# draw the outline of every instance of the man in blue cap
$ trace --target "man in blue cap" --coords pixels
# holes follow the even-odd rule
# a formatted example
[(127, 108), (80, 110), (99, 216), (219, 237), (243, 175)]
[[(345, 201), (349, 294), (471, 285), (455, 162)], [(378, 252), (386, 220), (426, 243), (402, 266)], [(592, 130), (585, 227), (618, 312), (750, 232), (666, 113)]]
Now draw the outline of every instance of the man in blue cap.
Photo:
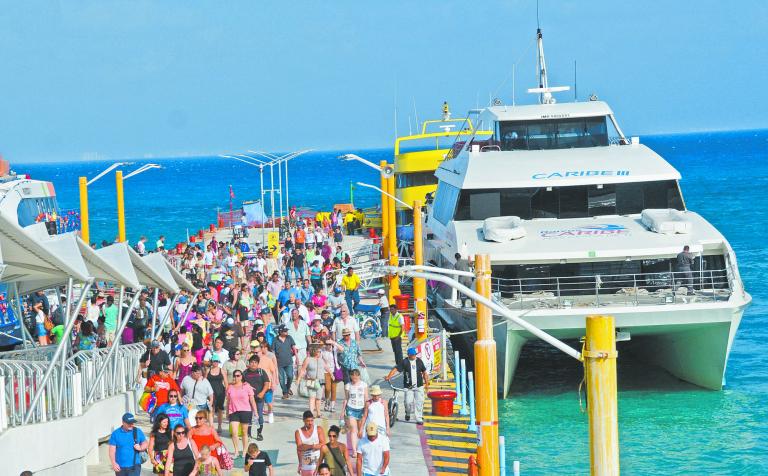
[(422, 360), (417, 356), (418, 352), (414, 346), (407, 349), (407, 357), (397, 364), (384, 379), (388, 381), (398, 372), (402, 373), (404, 378), (405, 398), (405, 417), (406, 421), (410, 420), (411, 413), (414, 413), (417, 425), (423, 424), (423, 408), (425, 393), (427, 391), (429, 383), (429, 375)]
[(146, 451), (148, 444), (148, 440), (140, 428), (135, 427), (136, 419), (132, 413), (125, 413), (122, 417), (122, 425), (112, 432), (109, 441), (109, 456), (112, 468), (117, 476), (138, 476), (141, 472), (141, 459), (140, 452)]

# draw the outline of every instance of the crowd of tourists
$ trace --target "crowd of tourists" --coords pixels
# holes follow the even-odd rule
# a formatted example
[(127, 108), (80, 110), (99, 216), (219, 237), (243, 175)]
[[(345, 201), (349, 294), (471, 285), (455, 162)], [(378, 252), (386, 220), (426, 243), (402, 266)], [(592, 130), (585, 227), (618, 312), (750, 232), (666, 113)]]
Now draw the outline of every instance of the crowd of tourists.
[[(136, 425), (135, 415), (125, 414), (110, 440), (110, 457), (116, 474), (132, 474), (140, 468), (142, 452), (147, 454), (155, 473), (178, 476), (222, 474), (221, 470), (244, 468), (249, 475), (273, 475), (273, 462), (260, 445), (274, 420), (275, 410), (284, 401), (300, 399), (306, 406), (300, 427), (294, 433), (299, 475), (389, 475), (390, 449), (390, 416), (379, 385), (371, 385), (361, 347), (360, 325), (354, 311), (360, 304), (361, 281), (350, 256), (343, 251), (342, 215), (333, 213), (326, 219), (296, 219), (291, 230), (283, 235), (279, 250), (272, 254), (259, 243), (213, 241), (188, 245), (177, 256), (182, 273), (201, 289), (197, 295), (182, 293), (171, 309), (165, 308), (169, 317), (141, 360), (147, 375), (141, 406), (151, 415), (152, 431), (146, 436)], [(390, 307), (382, 291), (379, 295), (383, 333), (397, 349), (395, 362), (375, 362), (393, 367), (387, 378), (402, 372), (406, 394), (406, 419), (422, 424), (422, 405), (429, 376), (415, 349), (409, 347), (407, 357), (402, 357), (403, 316)], [(130, 337), (136, 341), (150, 335), (151, 324), (146, 323)], [(321, 417), (340, 422), (324, 431), (315, 421)], [(224, 445), (225, 434), (231, 441), (231, 453)], [(105, 333), (106, 346), (116, 336)]]

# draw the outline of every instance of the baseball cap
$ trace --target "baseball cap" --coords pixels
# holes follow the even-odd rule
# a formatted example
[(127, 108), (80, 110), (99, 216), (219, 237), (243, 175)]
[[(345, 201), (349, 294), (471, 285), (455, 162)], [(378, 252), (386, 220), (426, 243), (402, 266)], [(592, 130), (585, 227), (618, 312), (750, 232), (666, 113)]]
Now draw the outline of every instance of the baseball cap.
[(257, 340), (252, 340), (250, 343), (250, 347), (253, 348), (259, 348), (260, 346), (260, 342)]
[(412, 347), (411, 347), (407, 349), (407, 355), (411, 356), (412, 355), (416, 356), (418, 352), (417, 352), (416, 348)]
[(337, 288), (334, 288), (334, 291), (335, 293), (339, 293), (343, 290), (339, 287), (335, 287)]
[(211, 358), (211, 362), (219, 362), (221, 361), (219, 356), (217, 354), (213, 354)]
[(264, 325), (264, 321), (261, 319), (256, 319), (254, 323), (256, 325)]
[(383, 295), (386, 293), (384, 289), (380, 289), (376, 292), (378, 293), (376, 294)]
[(152, 348), (159, 348), (160, 346), (160, 342), (156, 340), (152, 340), (150, 345), (151, 345)]
[(226, 324), (229, 325), (233, 325), (234, 323), (234, 319), (232, 317), (228, 317), (226, 320)]
[(136, 421), (135, 416), (131, 413), (128, 412), (123, 414), (122, 418), (122, 422), (131, 424), (136, 423)]
[(378, 385), (372, 385), (369, 391), (370, 395), (382, 395), (383, 392), (382, 391), (380, 386)]
[(374, 422), (369, 422), (366, 426), (366, 435), (371, 436), (377, 435), (378, 433), (378, 425)]

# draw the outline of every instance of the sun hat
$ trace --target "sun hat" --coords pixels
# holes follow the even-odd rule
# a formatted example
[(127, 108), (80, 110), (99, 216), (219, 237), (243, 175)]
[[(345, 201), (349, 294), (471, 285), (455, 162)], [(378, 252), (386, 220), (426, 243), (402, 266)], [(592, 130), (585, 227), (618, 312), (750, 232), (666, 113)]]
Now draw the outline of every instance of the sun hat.
[(250, 347), (253, 348), (259, 348), (261, 345), (259, 341), (257, 340), (252, 340), (250, 343)]
[(213, 354), (211, 358), (211, 362), (219, 362), (221, 361), (219, 356), (217, 354)]
[(378, 385), (373, 385), (370, 387), (369, 394), (372, 395), (382, 395), (383, 392), (382, 391), (380, 386)]
[(342, 331), (342, 335), (351, 335), (351, 330), (347, 328), (344, 328)]

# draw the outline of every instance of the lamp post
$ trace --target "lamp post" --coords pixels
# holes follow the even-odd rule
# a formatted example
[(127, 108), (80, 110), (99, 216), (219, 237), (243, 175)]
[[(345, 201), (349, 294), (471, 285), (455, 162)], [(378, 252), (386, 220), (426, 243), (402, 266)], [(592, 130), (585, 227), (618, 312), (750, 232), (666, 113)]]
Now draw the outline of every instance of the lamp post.
[(124, 199), (124, 180), (132, 177), (151, 169), (161, 168), (161, 166), (157, 164), (145, 164), (132, 172), (124, 176), (122, 171), (116, 171), (116, 191), (117, 203), (118, 225), (118, 242), (126, 242), (125, 210)]
[(79, 177), (80, 216), (81, 220), (81, 237), (86, 243), (90, 244), (89, 222), (88, 193), (87, 187), (111, 171), (118, 167), (131, 164), (126, 162), (118, 162), (113, 164), (90, 180), (83, 176)]
[[(249, 150), (248, 153), (253, 153), (272, 160), (278, 164), (278, 173), (281, 178), (281, 163), (285, 162), (285, 194), (286, 212), (290, 213), (289, 198), (289, 185), (288, 162), (297, 157), (312, 151), (313, 149), (302, 150), (293, 152), (280, 156), (266, 152)], [(281, 195), (281, 221), (282, 219), (282, 185), (280, 185)], [(279, 184), (282, 184), (281, 180)]]

